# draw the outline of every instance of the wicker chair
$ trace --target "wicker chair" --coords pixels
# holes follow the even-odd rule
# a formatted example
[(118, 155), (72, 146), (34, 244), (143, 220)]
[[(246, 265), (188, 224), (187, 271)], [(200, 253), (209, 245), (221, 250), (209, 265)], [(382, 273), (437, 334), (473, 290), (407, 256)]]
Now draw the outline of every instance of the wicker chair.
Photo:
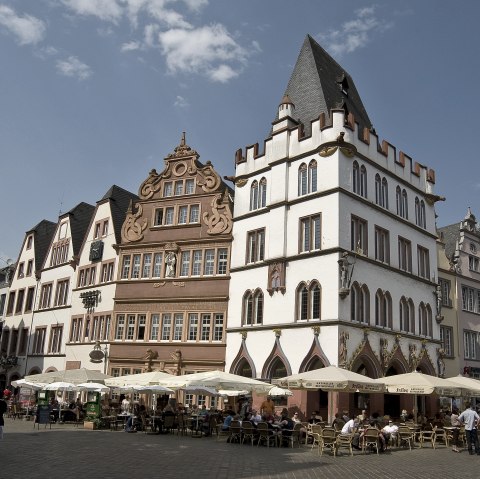
[(247, 440), (250, 441), (252, 446), (253, 446), (254, 440), (256, 435), (256, 431), (252, 424), (248, 421), (243, 421), (242, 424), (242, 432), (243, 432), (241, 440), (242, 444)]
[(404, 425), (400, 425), (398, 429), (398, 443), (400, 447), (403, 445), (408, 445), (411, 451), (412, 448), (412, 444), (414, 443), (414, 437), (415, 433), (409, 427)]
[(364, 432), (362, 440), (362, 450), (364, 454), (369, 447), (375, 450), (378, 455), (379, 453), (379, 430), (373, 427), (368, 427)]
[(354, 435), (355, 434), (351, 433), (349, 434), (339, 434), (336, 439), (336, 453), (338, 453), (338, 450), (342, 448), (346, 448), (350, 451), (350, 455), (354, 456), (353, 455), (352, 441)]
[(336, 453), (336, 437), (337, 435), (335, 429), (330, 427), (322, 428), (320, 443), (319, 448), (320, 455), (323, 455), (323, 451), (326, 449), (330, 449), (333, 453), (335, 457)]
[(433, 448), (435, 449), (436, 431), (436, 427), (432, 427), (431, 425), (427, 425), (420, 433), (419, 438), (420, 446), (422, 449), (425, 442), (429, 442), (431, 443)]
[(270, 429), (269, 431), (268, 424), (265, 422), (261, 422), (257, 424), (258, 441), (257, 446), (258, 446), (262, 443), (264, 443), (269, 447), (272, 441), (274, 446), (276, 443), (276, 437)]

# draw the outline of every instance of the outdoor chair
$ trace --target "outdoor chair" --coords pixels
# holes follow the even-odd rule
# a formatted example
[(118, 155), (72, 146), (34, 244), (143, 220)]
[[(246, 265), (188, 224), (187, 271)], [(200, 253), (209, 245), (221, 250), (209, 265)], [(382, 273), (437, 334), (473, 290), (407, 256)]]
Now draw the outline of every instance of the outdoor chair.
[(185, 416), (183, 413), (178, 415), (177, 422), (177, 434), (178, 436), (181, 432), (181, 435), (188, 433), (188, 424)]
[(364, 432), (362, 440), (362, 450), (364, 454), (368, 448), (375, 449), (376, 453), (379, 454), (379, 433), (378, 429), (372, 427), (368, 427)]
[(320, 442), (319, 447), (319, 451), (322, 456), (325, 449), (330, 449), (333, 453), (335, 457), (336, 454), (336, 443), (337, 445), (336, 439), (337, 435), (335, 429), (330, 427), (327, 427), (322, 429)]
[(322, 428), (320, 425), (312, 424), (314, 425), (310, 425), (310, 429), (308, 430), (307, 428), (307, 441), (309, 437), (310, 438), (312, 439), (312, 450), (315, 446), (320, 447), (321, 440)]
[(411, 430), (408, 426), (400, 425), (398, 429), (398, 434), (397, 432), (398, 439), (398, 443), (400, 447), (404, 445), (408, 445), (410, 450), (412, 449), (412, 445), (414, 442), (414, 431)]
[(439, 440), (442, 441), (448, 448), (449, 443), (448, 441), (448, 437), (445, 429), (439, 427), (435, 427), (435, 446), (437, 445)]
[(230, 433), (228, 441), (231, 443), (236, 442), (241, 443), (242, 435), (241, 423), (237, 420), (232, 420), (229, 429)]
[(431, 443), (433, 448), (435, 449), (436, 429), (430, 425), (427, 425), (420, 433), (419, 438), (420, 446), (422, 449), (425, 442), (429, 442)]
[(269, 448), (271, 441), (275, 446), (276, 442), (276, 437), (270, 429), (269, 431), (268, 424), (265, 422), (260, 422), (262, 423), (258, 423), (257, 427), (258, 439), (257, 448), (261, 443), (265, 443)]
[(241, 440), (241, 441), (243, 445), (246, 440), (250, 442), (253, 447), (253, 445), (256, 433), (255, 429), (252, 424), (248, 421), (243, 421), (242, 424), (242, 428), (243, 432)]
[(163, 425), (163, 429), (168, 433), (170, 433), (174, 428), (175, 420), (175, 416), (173, 415), (166, 415), (164, 418)]
[(282, 430), (281, 438), (282, 442), (285, 442), (287, 446), (291, 446), (293, 448), (296, 442), (300, 448), (301, 442), (301, 430), (304, 426), (300, 423), (295, 423), (293, 430)]
[(336, 453), (338, 453), (338, 449), (345, 448), (349, 450), (351, 455), (353, 456), (352, 439), (353, 441), (353, 433), (349, 433), (351, 434), (339, 434), (336, 439)]

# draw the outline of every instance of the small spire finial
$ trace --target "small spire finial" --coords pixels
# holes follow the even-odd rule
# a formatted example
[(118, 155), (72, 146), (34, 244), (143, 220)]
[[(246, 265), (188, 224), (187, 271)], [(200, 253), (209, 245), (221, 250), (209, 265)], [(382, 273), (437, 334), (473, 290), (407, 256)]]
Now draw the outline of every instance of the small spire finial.
[(186, 132), (184, 132), (186, 131), (182, 132), (181, 143), (180, 141), (180, 146), (185, 146), (186, 144)]

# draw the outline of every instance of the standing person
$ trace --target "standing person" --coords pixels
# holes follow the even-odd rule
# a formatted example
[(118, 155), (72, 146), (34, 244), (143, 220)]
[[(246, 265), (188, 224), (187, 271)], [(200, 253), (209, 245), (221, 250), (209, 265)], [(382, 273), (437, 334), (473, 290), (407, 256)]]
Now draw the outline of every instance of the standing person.
[(4, 414), (7, 410), (7, 404), (5, 400), (3, 398), (4, 394), (2, 390), (0, 390), (0, 440), (3, 439), (4, 417), (3, 419)]
[(476, 455), (480, 455), (480, 450), (477, 433), (477, 425), (480, 419), (480, 417), (475, 410), (473, 402), (470, 407), (464, 411), (462, 413), (459, 417), (459, 421), (465, 424), (465, 429), (467, 440), (469, 454), (472, 455), (474, 454), (473, 447), (474, 446)]
[(274, 414), (275, 408), (275, 404), (272, 399), (271, 396), (267, 396), (266, 400), (262, 402), (260, 411), (263, 416), (267, 416), (267, 417), (275, 415)]
[(458, 409), (454, 407), (452, 411), (451, 417), (452, 435), (452, 451), (455, 452), (459, 453), (461, 451), (458, 449), (459, 441), (459, 429), (461, 425), (461, 423), (459, 420), (459, 413)]

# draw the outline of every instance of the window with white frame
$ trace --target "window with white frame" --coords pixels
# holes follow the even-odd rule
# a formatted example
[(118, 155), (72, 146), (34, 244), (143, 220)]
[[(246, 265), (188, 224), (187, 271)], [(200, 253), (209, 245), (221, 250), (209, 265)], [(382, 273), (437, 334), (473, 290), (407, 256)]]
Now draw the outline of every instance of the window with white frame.
[(462, 309), (469, 312), (476, 313), (480, 313), (480, 290), (468, 286), (462, 285), (461, 289), (462, 291)]
[(216, 314), (215, 315), (215, 319), (213, 335), (213, 341), (223, 341), (224, 329), (224, 316), (222, 313), (218, 313)]
[(195, 180), (190, 178), (185, 180), (185, 194), (194, 194), (195, 190)]
[(161, 337), (162, 341), (170, 341), (171, 336), (172, 318), (171, 314), (169, 313), (164, 313), (162, 316), (162, 335)]
[(42, 285), (41, 289), (39, 305), (39, 309), (46, 309), (50, 307), (52, 291), (53, 286), (52, 283), (50, 283)]
[(152, 273), (153, 278), (160, 278), (162, 273), (163, 258), (163, 254), (161, 253), (155, 253), (154, 255), (153, 270), (153, 275)]
[(452, 301), (450, 297), (451, 289), (451, 283), (450, 281), (443, 278), (438, 279), (439, 283), (441, 292), (441, 296), (442, 306), (452, 307)]
[(317, 163), (315, 160), (311, 160), (309, 164), (303, 163), (300, 166), (298, 172), (298, 195), (301, 196), (317, 191)]
[(181, 254), (180, 276), (188, 276), (190, 271), (190, 258), (191, 252), (189, 251), (183, 251)]
[(388, 198), (388, 183), (385, 177), (381, 178), (378, 172), (375, 177), (375, 196), (376, 204), (388, 210), (389, 205)]
[(448, 326), (440, 326), (440, 338), (444, 352), (447, 357), (453, 357), (454, 350), (453, 349), (453, 328)]
[(320, 284), (316, 281), (312, 281), (308, 286), (304, 283), (301, 283), (297, 288), (297, 320), (300, 321), (319, 320), (321, 311), (321, 291)]
[(367, 174), (366, 167), (363, 165), (360, 166), (356, 159), (353, 163), (353, 192), (365, 198), (367, 197)]
[(188, 341), (197, 341), (198, 335), (199, 320), (199, 316), (198, 313), (189, 313), (188, 318)]
[(50, 333), (50, 338), (48, 350), (48, 353), (53, 354), (57, 354), (61, 352), (62, 339), (63, 331), (63, 325), (61, 326), (52, 326)]
[(124, 336), (125, 328), (125, 315), (121, 314), (117, 316), (116, 326), (115, 333), (115, 340), (123, 340)]
[(163, 197), (171, 197), (173, 193), (173, 187), (172, 182), (164, 182), (163, 187)]
[(105, 283), (113, 281), (114, 263), (114, 261), (110, 262), (109, 262), (102, 265), (101, 274), (101, 283)]
[(210, 339), (211, 323), (211, 314), (202, 314), (201, 319), (201, 341), (209, 341)]
[(159, 337), (160, 319), (160, 315), (158, 314), (152, 314), (150, 324), (150, 340), (153, 341), (158, 341)]
[(67, 304), (68, 295), (69, 289), (69, 281), (68, 279), (66, 280), (58, 281), (56, 287), (54, 306), (63, 306)]
[(183, 335), (183, 314), (181, 313), (175, 313), (174, 318), (174, 326), (173, 337), (173, 341), (182, 341)]
[(142, 274), (142, 278), (149, 278), (151, 273), (152, 258), (152, 254), (150, 253), (144, 253), (143, 256)]
[(478, 359), (478, 334), (476, 331), (472, 331), (464, 330), (463, 335), (464, 333), (464, 359)]
[(420, 200), (417, 196), (415, 199), (415, 219), (416, 225), (420, 227), (425, 229), (426, 227), (426, 217), (425, 204), (423, 200)]

